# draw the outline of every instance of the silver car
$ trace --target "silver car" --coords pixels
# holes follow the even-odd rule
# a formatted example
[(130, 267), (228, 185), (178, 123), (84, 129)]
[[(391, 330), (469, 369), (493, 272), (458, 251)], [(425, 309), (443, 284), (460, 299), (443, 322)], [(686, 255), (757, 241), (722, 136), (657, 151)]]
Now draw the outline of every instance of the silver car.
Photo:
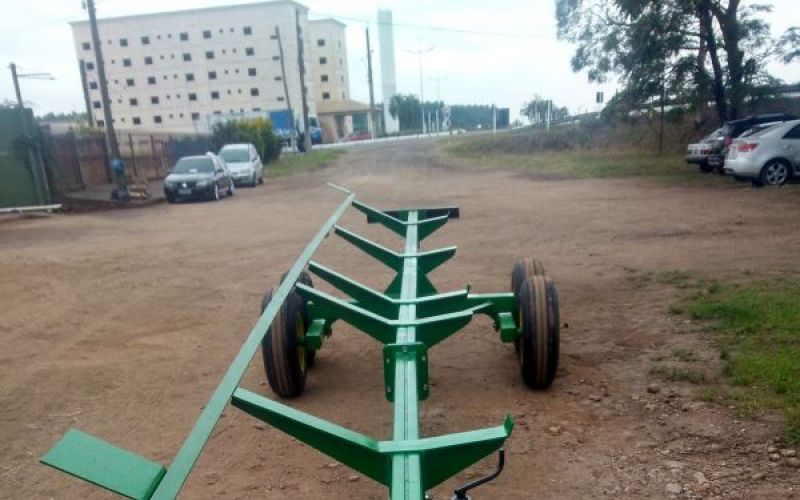
[(800, 120), (792, 120), (754, 133), (746, 137), (735, 139), (730, 146), (725, 162), (725, 172), (738, 178), (746, 178), (751, 180), (755, 186), (784, 184), (800, 173)]
[(246, 185), (253, 186), (263, 183), (263, 173), (261, 160), (255, 147), (251, 144), (227, 144), (220, 150), (219, 155), (227, 164), (230, 170), (233, 181), (238, 185)]

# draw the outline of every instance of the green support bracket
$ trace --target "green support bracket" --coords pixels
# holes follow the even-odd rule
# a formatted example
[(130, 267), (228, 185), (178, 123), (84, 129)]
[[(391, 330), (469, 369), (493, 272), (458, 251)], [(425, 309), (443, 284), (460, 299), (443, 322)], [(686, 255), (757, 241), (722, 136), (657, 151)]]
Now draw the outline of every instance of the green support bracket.
[(305, 347), (311, 350), (319, 350), (322, 346), (325, 331), (328, 323), (323, 319), (313, 319), (304, 338)]
[(419, 400), (426, 400), (430, 391), (428, 375), (427, 350), (427, 346), (421, 342), (416, 342), (412, 344), (389, 344), (383, 347), (385, 394), (388, 401), (394, 401), (395, 387), (395, 366), (398, 361), (409, 362), (415, 362), (418, 368), (417, 375), (417, 396)]
[(320, 277), (333, 286), (351, 297), (356, 301), (358, 305), (372, 312), (384, 317), (392, 319), (396, 319), (399, 311), (399, 304), (389, 297), (360, 283), (312, 261), (308, 264), (309, 271)]
[[(400, 236), (405, 238), (407, 226), (411, 223), (407, 222), (408, 212), (403, 213), (403, 218), (402, 220), (386, 212), (374, 208), (356, 200), (352, 205), (367, 216), (368, 222), (378, 222)], [(428, 218), (424, 218), (414, 223), (418, 226), (418, 237), (420, 242), (445, 224), (451, 216), (449, 210), (447, 213), (432, 215)]]
[(396, 272), (400, 272), (403, 265), (403, 256), (389, 249), (360, 236), (339, 226), (334, 226), (334, 233), (341, 237), (370, 256), (384, 264)]

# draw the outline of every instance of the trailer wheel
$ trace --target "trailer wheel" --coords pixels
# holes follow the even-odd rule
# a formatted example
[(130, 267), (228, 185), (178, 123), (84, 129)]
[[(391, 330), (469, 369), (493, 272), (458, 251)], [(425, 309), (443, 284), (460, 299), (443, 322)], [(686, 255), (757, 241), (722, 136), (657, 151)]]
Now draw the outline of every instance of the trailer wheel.
[[(528, 257), (517, 259), (514, 263), (511, 274), (511, 291), (517, 296), (520, 287), (525, 280), (532, 276), (540, 275), (544, 275), (545, 271), (542, 262), (534, 258)], [(514, 343), (515, 351), (518, 355), (520, 351), (520, 344), (521, 340), (517, 339)]]
[[(308, 367), (307, 358), (307, 351), (303, 343), (304, 338), (307, 328), (304, 317), (304, 301), (300, 295), (292, 291), (280, 308), (265, 336), (262, 340), (262, 355), (268, 382), (272, 390), (278, 395), (285, 398), (292, 398), (300, 395), (304, 389)], [(269, 290), (264, 296), (261, 306), (265, 307), (272, 299), (273, 291)]]
[(560, 327), (558, 294), (554, 282), (548, 277), (536, 275), (524, 280), (517, 294), (518, 321), (521, 326), (521, 334), (519, 338), (519, 356), (522, 376), (525, 384), (534, 389), (547, 389), (551, 384), (558, 368)]

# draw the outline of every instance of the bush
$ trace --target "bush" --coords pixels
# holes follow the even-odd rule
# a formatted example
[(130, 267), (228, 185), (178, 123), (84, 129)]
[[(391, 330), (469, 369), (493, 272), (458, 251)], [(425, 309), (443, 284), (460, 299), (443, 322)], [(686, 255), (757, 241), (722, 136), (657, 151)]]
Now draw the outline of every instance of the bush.
[(281, 142), (279, 138), (273, 131), (271, 122), (263, 118), (255, 118), (220, 122), (215, 124), (212, 129), (214, 146), (218, 149), (227, 144), (236, 143), (252, 143), (256, 148), (265, 164), (275, 161), (279, 158), (281, 151)]

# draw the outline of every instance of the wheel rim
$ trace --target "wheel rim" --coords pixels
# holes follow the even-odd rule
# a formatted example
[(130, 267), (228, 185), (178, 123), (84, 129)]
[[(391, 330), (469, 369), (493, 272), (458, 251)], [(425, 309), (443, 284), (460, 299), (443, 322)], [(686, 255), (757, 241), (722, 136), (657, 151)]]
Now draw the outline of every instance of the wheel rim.
[(219, 193), (219, 189), (218, 185), (215, 184), (214, 191), (214, 196), (216, 200), (219, 200), (220, 196)]
[(778, 185), (782, 184), (787, 180), (788, 172), (786, 166), (782, 163), (772, 163), (766, 167), (766, 174), (765, 179), (769, 185)]

